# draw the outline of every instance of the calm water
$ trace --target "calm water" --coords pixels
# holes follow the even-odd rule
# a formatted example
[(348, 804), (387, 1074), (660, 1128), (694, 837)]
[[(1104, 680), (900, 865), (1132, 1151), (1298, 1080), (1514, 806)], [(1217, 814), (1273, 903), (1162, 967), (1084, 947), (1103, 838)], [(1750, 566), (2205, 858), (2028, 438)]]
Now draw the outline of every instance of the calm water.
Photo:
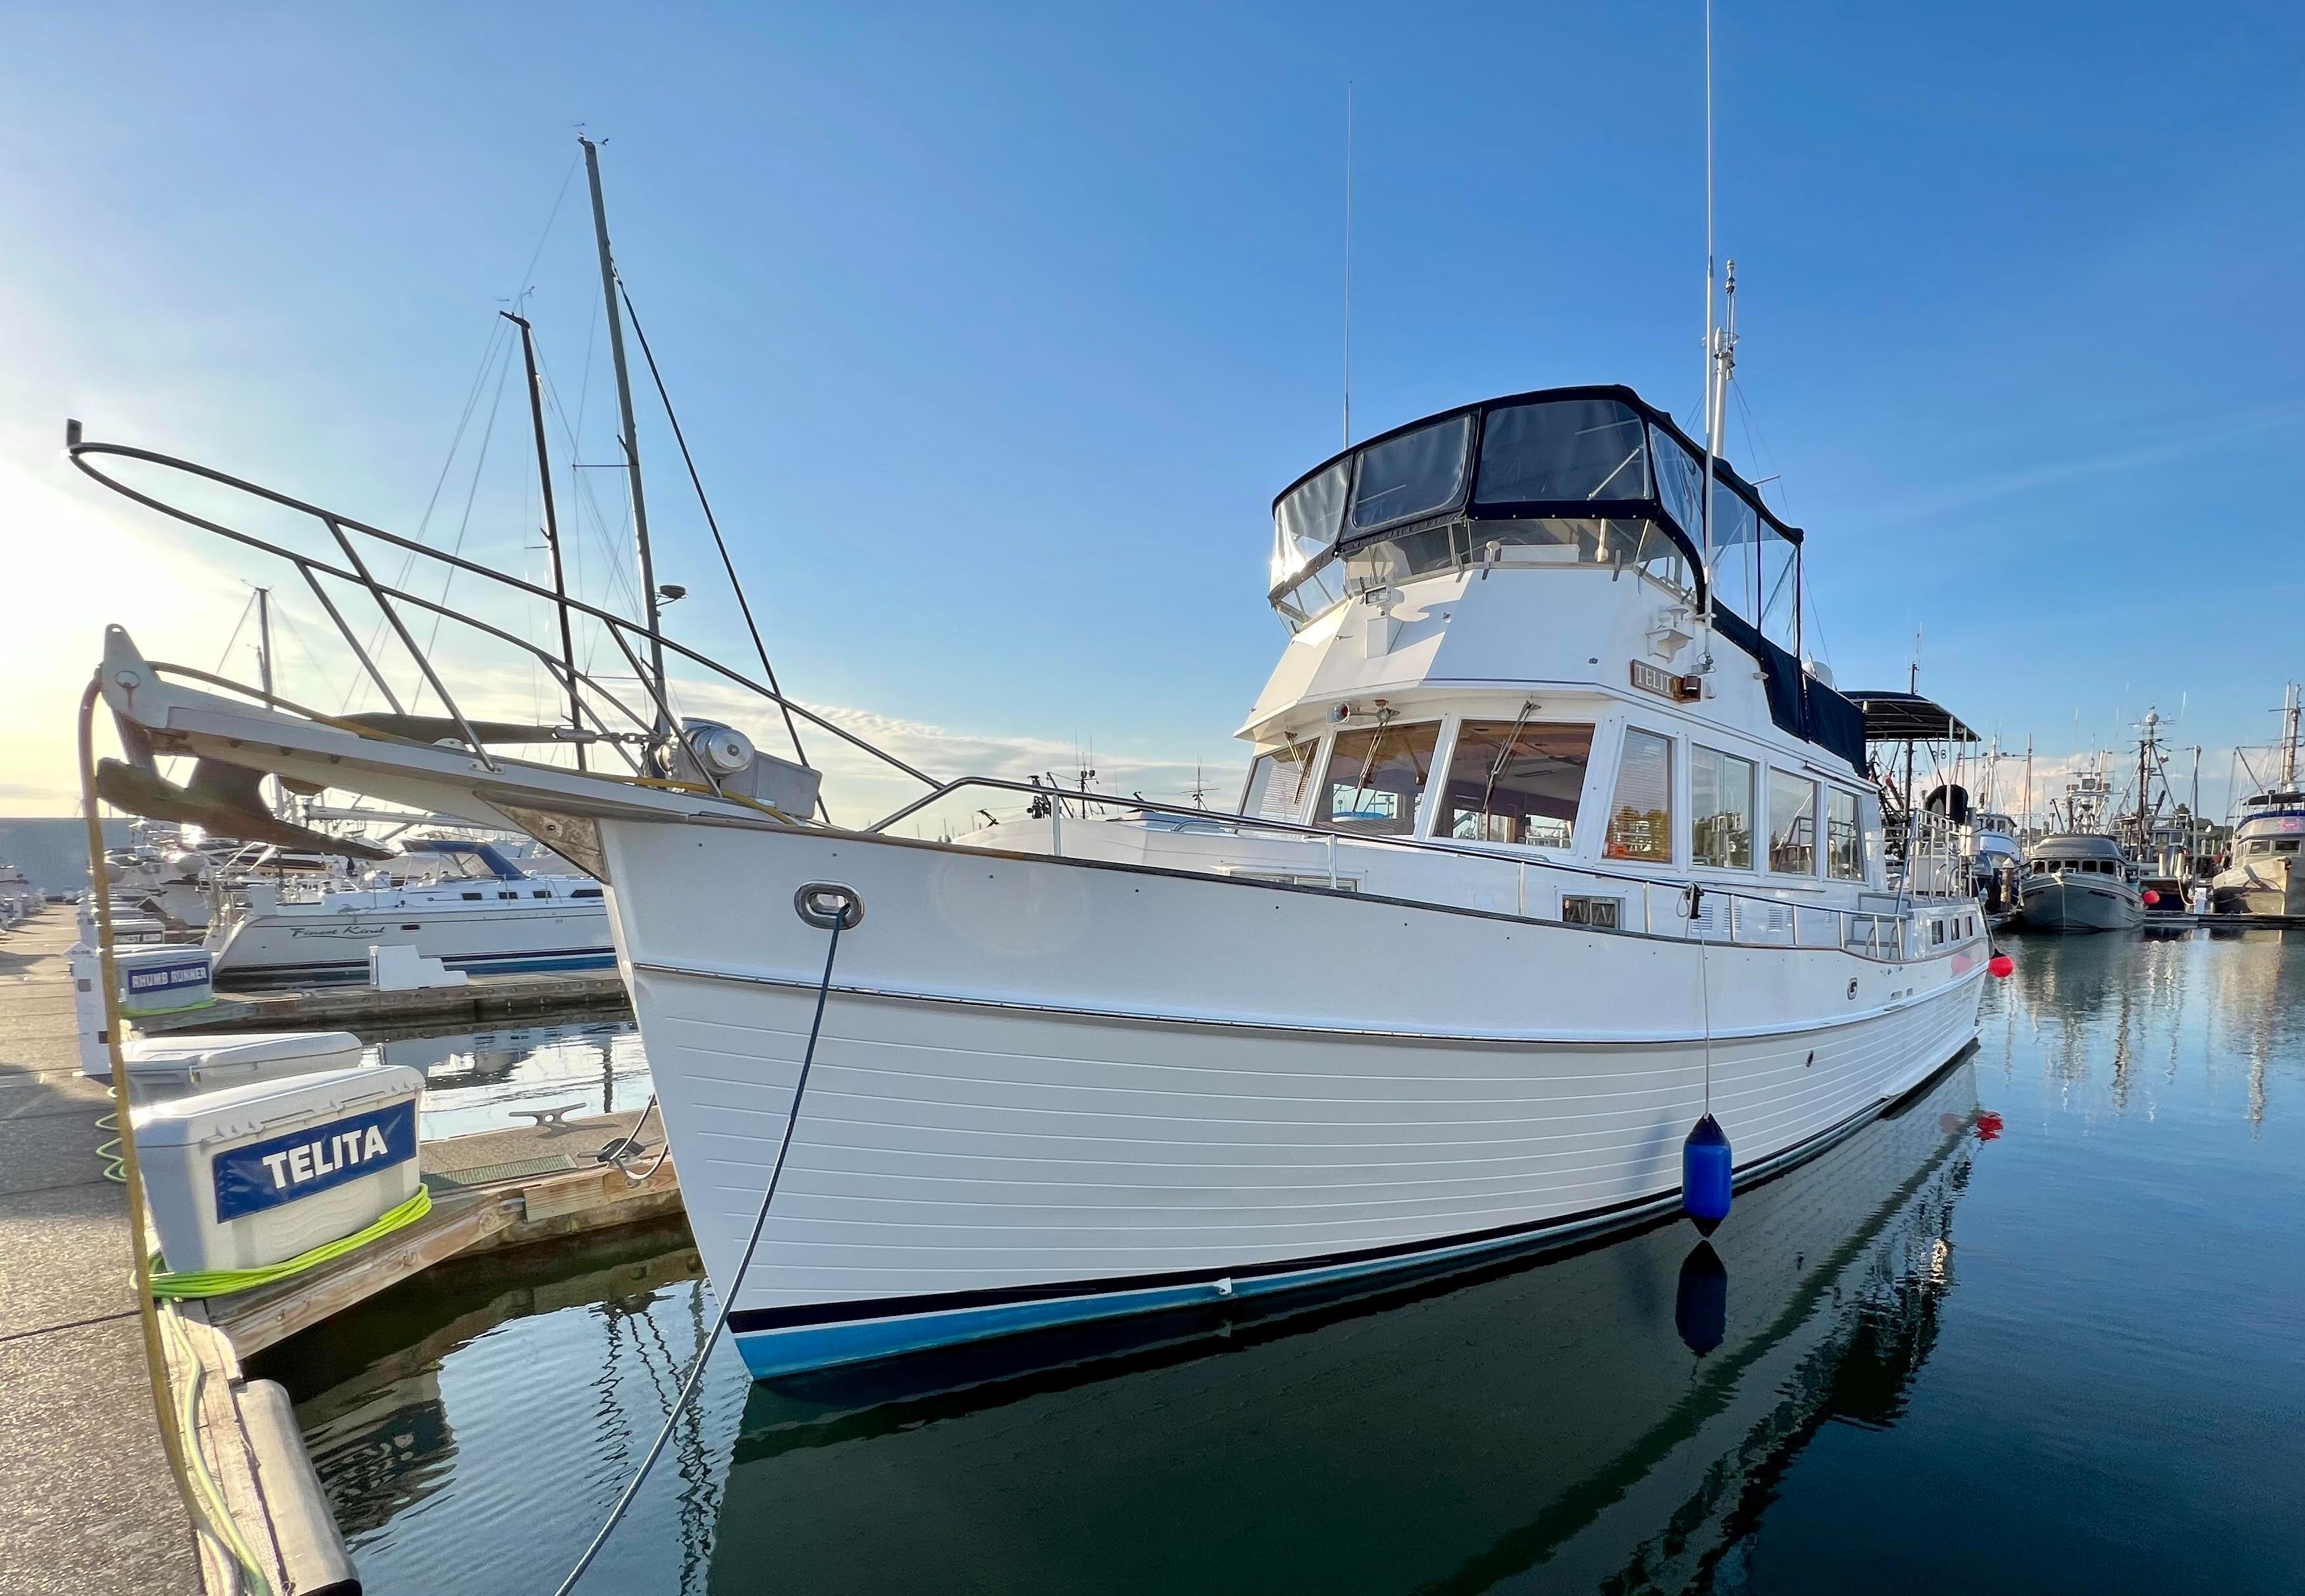
[(370, 1043), (362, 1062), (412, 1065), (426, 1074), (420, 1133), (433, 1139), (532, 1123), (515, 1110), (568, 1106), (582, 1115), (641, 1108), (653, 1090), (635, 1023), (628, 1017), (562, 1022), (439, 1036), (396, 1038)]
[[(600, 1592), (1055, 1592), (2305, 1591), (2305, 935), (2027, 941), (1988, 1000), (1981, 1048), (1889, 1118), (1788, 1176), (1742, 1195), (1714, 1242), (1726, 1279), (1726, 1315), (1706, 1327), (1692, 1231), (1678, 1223), (1551, 1260), (1276, 1318), (1189, 1324), (1051, 1373), (975, 1358), (777, 1388), (751, 1385), (725, 1348), (643, 1496), (585, 1588)], [(489, 1262), (387, 1299), (269, 1360), (297, 1397), (307, 1439), (373, 1592), (549, 1592), (652, 1435), (714, 1309), (678, 1230), (577, 1254)]]

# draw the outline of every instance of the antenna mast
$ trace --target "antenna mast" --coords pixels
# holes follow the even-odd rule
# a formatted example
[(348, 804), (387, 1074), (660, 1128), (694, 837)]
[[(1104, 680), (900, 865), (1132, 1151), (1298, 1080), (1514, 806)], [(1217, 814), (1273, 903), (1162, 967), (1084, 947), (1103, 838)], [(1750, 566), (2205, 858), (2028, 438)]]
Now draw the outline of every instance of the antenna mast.
[(1705, 606), (1701, 620), (1703, 637), (1698, 672), (1708, 673), (1713, 666), (1711, 645), (1714, 607), (1714, 486), (1723, 353), (1714, 324), (1714, 212), (1712, 4), (1706, 0), (1705, 11), (1704, 61), (1705, 234), (1705, 410), (1703, 496), (1700, 510)]
[(662, 703), (668, 701), (662, 646), (659, 592), (655, 582), (633, 403), (599, 164), (597, 144), (580, 133), (590, 187), (612, 362), (618, 398), (629, 492), (634, 518), (638, 564), (649, 639), (650, 660), (658, 700), (657, 730), (660, 737), (671, 731)]
[(1345, 155), (1343, 295), (1343, 344), (1342, 446), (1350, 448), (1351, 305), (1352, 295), (1354, 84), (1348, 80)]

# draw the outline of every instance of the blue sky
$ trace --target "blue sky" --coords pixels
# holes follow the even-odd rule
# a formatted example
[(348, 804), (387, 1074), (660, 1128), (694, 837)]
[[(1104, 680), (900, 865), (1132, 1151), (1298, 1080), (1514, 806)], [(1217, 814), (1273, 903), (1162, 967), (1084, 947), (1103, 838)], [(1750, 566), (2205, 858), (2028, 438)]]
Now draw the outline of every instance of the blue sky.
[[(234, 470), (400, 529), (419, 522), (455, 437), (498, 309), (521, 289), (588, 460), (614, 446), (584, 208), (572, 124), (602, 137), (618, 253), (788, 686), (807, 700), (900, 722), (913, 749), (1062, 765), (1088, 740), (1117, 785), (1175, 791), (1195, 759), (1219, 764), (1282, 638), (1262, 602), (1270, 496), (1338, 445), (1343, 97), (1357, 101), (1353, 413), (1360, 434), (1475, 397), (1562, 382), (1622, 381), (1688, 418), (1701, 381), (1701, 9), (1678, 6), (825, 8), (820, 16), (680, 8), (406, 9), (355, 20), (300, 8), (18, 13), (1, 67), (0, 515), (38, 615), (1, 663), (23, 687), (0, 712), (0, 812), (57, 812), (71, 701), (107, 619), (219, 649), (242, 602), (235, 571), (84, 484), (58, 460), (62, 420)], [(1725, 450), (1809, 533), (1818, 629), (1842, 685), (1898, 684), (1920, 627), (1926, 685), (1986, 729), (2063, 756), (2157, 704), (2221, 778), (2226, 745), (2268, 735), (2282, 682), (2302, 672), (2305, 307), (2305, 12), (2285, 7), (1730, 5), (1717, 13), (1720, 241), (1739, 264), (1741, 409)], [(429, 531), (448, 537), (473, 488), (467, 548), (534, 571), (527, 443), (515, 376), (478, 475), (469, 428)], [(662, 578), (693, 587), (675, 630), (732, 655), (741, 641), (662, 425), (642, 420)]]

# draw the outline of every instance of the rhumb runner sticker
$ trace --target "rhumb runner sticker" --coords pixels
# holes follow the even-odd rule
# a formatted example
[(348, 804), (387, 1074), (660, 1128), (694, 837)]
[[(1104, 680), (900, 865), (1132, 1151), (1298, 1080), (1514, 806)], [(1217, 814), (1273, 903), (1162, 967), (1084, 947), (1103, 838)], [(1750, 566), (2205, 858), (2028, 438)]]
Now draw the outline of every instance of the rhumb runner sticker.
[(410, 1101), (219, 1153), (213, 1165), (217, 1223), (223, 1223), (328, 1190), (415, 1158), (417, 1142), (415, 1104)]

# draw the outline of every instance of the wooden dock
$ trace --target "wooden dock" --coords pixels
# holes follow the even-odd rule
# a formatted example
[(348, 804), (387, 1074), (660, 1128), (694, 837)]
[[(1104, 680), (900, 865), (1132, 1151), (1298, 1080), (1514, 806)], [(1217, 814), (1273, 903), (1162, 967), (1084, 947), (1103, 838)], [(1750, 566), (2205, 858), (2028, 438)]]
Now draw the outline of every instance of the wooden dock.
[[(596, 1157), (603, 1147), (620, 1140), (642, 1117), (638, 1110), (575, 1120), (561, 1125), (523, 1126), (424, 1143), (420, 1153), (433, 1206), (425, 1218), (356, 1252), (272, 1286), (208, 1301), (208, 1316), (242, 1357), (255, 1354), (452, 1258), (660, 1218), (681, 1212), (676, 1174), (668, 1159), (639, 1184)], [(663, 1147), (661, 1126), (652, 1119), (648, 1135), (626, 1159), (636, 1171), (649, 1167)]]
[(629, 1013), (629, 999), (617, 970), (474, 976), (464, 985), (383, 992), (359, 983), (219, 994), (217, 1001), (205, 1006), (139, 1019), (133, 1026), (140, 1034), (270, 1030), (351, 1030), (364, 1033), (419, 1024), (439, 1026), (464, 1020), (493, 1023), (580, 1009)]

